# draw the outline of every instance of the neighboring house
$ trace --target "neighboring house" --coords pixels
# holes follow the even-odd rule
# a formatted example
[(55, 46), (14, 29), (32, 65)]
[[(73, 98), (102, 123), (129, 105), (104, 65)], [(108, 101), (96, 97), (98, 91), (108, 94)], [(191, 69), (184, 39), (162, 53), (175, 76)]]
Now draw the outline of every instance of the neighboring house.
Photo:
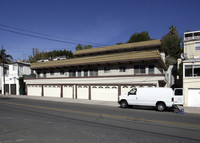
[(184, 35), (184, 56), (185, 60), (183, 60), (183, 86), (185, 93), (185, 106), (191, 106), (200, 107), (200, 31), (195, 31), (191, 32), (185, 32)]
[[(19, 80), (18, 82), (19, 77), (22, 77), (22, 75), (30, 75), (31, 73), (30, 65), (29, 63), (19, 62), (12, 62), (14, 63), (6, 64), (5, 65), (5, 93), (8, 94), (15, 95), (19, 95)], [(2, 66), (0, 67), (1, 71), (0, 69), (1, 73), (0, 71), (1, 76), (1, 80), (0, 80), (1, 82), (0, 87), (3, 94), (4, 92), (4, 88), (3, 88), (4, 83), (3, 78), (3, 68)]]
[(167, 71), (167, 68), (163, 59), (165, 54), (160, 54), (161, 40), (151, 40), (142, 42), (132, 43), (117, 45), (95, 48), (76, 51), (74, 54), (76, 58), (52, 61), (40, 62), (34, 63), (31, 65), (31, 69), (36, 71), (37, 75), (35, 79), (25, 79), (26, 84), (27, 88), (27, 94), (34, 96), (42, 96), (63, 97), (79, 99), (99, 100), (106, 101), (117, 101), (119, 95), (128, 92), (131, 88), (135, 86), (150, 87), (164, 87), (169, 86)]

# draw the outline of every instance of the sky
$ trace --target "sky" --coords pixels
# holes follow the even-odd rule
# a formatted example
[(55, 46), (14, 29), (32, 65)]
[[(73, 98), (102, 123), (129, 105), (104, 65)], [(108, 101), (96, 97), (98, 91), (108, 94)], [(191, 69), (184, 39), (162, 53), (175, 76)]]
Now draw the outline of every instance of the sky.
[(63, 50), (64, 49), (74, 52), (76, 47), (79, 43), (85, 45), (93, 45), (93, 47), (100, 47), (110, 45), (114, 45), (120, 42), (124, 43), (128, 41), (131, 35), (137, 32), (148, 31), (151, 38), (154, 39), (161, 39), (164, 35), (168, 33), (169, 29), (172, 25), (176, 27), (180, 35), (181, 35), (188, 30), (193, 31), (200, 30), (200, 13), (199, 8), (200, 4), (200, 0), (0, 0), (0, 46), (6, 49), (7, 54), (13, 55), (14, 60), (27, 59), (29, 55), (32, 55), (32, 49), (37, 48), (41, 51)]

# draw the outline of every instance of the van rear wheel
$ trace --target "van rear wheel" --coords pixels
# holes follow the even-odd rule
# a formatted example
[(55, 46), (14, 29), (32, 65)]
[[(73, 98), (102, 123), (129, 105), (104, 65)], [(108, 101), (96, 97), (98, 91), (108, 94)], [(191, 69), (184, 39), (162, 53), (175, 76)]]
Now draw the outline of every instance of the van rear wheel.
[(156, 105), (158, 111), (162, 112), (163, 111), (167, 108), (166, 107), (164, 103), (157, 103), (157, 107)]
[(121, 108), (127, 108), (128, 106), (128, 105), (127, 101), (123, 100), (122, 102), (121, 100), (120, 106), (121, 104)]

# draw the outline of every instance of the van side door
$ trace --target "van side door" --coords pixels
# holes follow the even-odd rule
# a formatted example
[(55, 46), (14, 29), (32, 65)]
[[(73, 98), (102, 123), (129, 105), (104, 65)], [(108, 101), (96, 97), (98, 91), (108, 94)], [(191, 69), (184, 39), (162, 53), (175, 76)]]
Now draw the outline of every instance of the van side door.
[(129, 105), (137, 105), (137, 88), (135, 88), (131, 89), (128, 93), (127, 100)]
[(175, 88), (174, 91), (174, 104), (179, 105), (183, 105), (184, 103), (184, 93), (182, 88)]

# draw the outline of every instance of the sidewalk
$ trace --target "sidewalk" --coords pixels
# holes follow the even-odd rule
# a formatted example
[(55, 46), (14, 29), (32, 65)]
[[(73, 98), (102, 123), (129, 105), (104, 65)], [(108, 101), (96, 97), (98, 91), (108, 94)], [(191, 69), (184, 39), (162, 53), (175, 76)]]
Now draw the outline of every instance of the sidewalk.
[[(84, 104), (99, 105), (106, 106), (119, 107), (119, 104), (117, 102), (111, 101), (99, 101), (95, 100), (79, 99), (66, 98), (52, 97), (46, 97), (34, 96), (18, 95), (0, 95), (0, 97), (13, 98), (29, 99), (40, 100), (53, 101), (60, 102), (77, 103)], [(200, 114), (200, 107), (185, 107), (179, 106), (181, 110), (183, 108), (185, 113), (189, 113)]]

